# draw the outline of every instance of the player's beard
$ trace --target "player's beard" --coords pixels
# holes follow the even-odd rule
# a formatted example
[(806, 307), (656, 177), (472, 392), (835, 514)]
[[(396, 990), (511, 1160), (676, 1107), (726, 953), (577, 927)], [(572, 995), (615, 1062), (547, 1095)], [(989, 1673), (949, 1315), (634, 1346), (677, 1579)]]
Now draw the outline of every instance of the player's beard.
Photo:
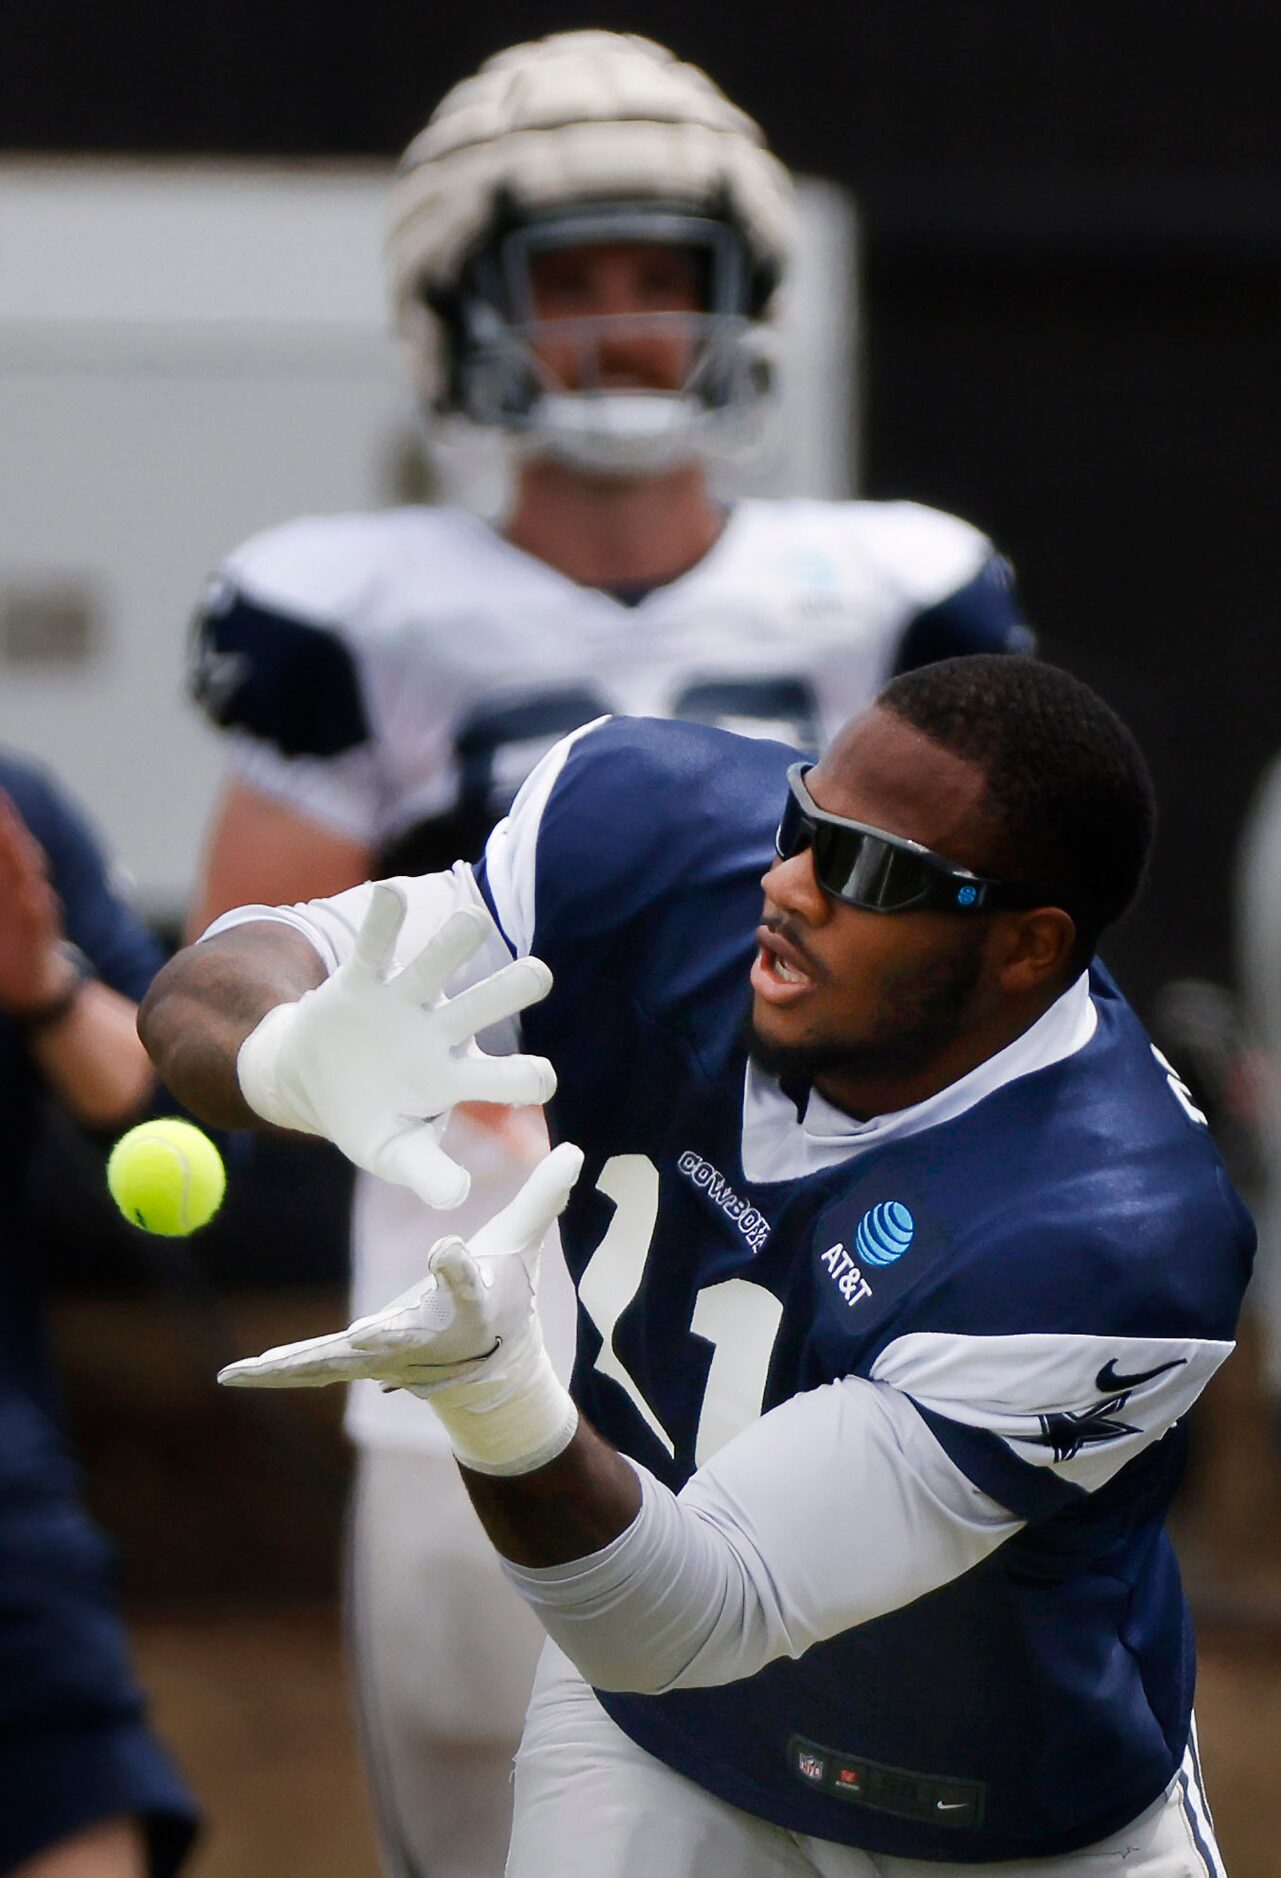
[(886, 1084), (918, 1077), (966, 1027), (983, 968), (984, 939), (977, 926), (964, 934), (960, 946), (926, 971), (888, 989), (873, 1032), (865, 1037), (780, 1044), (759, 1035), (749, 1010), (744, 1025), (751, 1060), (794, 1092), (800, 1085), (814, 1085), (841, 1107), (839, 1088)]

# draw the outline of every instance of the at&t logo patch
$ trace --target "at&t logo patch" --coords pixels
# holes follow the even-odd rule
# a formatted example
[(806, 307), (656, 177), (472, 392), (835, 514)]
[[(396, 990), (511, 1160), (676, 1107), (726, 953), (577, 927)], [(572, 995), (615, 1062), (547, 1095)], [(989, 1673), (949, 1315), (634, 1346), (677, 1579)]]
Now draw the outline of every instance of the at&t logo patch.
[(915, 1223), (909, 1208), (897, 1201), (887, 1201), (874, 1206), (860, 1220), (856, 1233), (856, 1249), (865, 1262), (874, 1266), (887, 1266), (897, 1261), (909, 1249), (915, 1234)]

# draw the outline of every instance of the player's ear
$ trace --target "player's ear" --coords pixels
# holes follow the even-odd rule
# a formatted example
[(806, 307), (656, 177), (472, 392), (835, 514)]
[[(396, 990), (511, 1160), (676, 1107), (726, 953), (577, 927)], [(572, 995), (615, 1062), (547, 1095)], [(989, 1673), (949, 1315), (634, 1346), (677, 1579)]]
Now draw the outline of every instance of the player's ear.
[(1061, 908), (1047, 906), (1002, 915), (1000, 980), (1004, 990), (1013, 994), (1037, 991), (1054, 980), (1066, 978), (1068, 962), (1076, 943), (1076, 927), (1070, 916)]

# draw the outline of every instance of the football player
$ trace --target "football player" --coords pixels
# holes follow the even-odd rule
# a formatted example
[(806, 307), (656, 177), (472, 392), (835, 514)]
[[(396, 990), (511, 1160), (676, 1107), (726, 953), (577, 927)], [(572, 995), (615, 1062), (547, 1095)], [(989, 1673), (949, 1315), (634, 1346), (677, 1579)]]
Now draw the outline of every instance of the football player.
[[(144, 1035), (180, 1097), (218, 1123), (250, 1118), (317, 1131), (430, 1201), (449, 1185), (437, 1118), (458, 1097), (538, 1100), (555, 1057), (554, 1149), (514, 1202), (469, 1240), (439, 1239), (416, 1287), (347, 1331), (235, 1364), (227, 1380), (285, 1386), (367, 1377), (433, 1404), (508, 1572), (550, 1632), (520, 1753), (509, 1877), (916, 1878), (927, 1872), (1218, 1878), (1222, 1871), (1196, 1762), (1190, 1622), (1164, 1520), (1182, 1466), (1187, 1411), (1230, 1351), (1254, 1236), (1199, 1113), (1093, 953), (1139, 886), (1154, 818), (1146, 767), (1127, 729), (1085, 685), (1033, 660), (973, 657), (899, 676), (812, 766), (790, 748), (693, 725), (616, 718), (567, 738), (534, 773), (476, 869), (385, 883), (292, 910), (246, 909), (167, 971), (144, 1014)], [(558, 1211), (584, 1320), (571, 1396), (546, 1361), (531, 1274), (542, 1230)], [(513, 1057), (463, 1049), (474, 1030), (520, 1013)]]
[[(895, 671), (949, 654), (1027, 645), (1006, 564), (980, 532), (957, 518), (906, 502), (717, 501), (708, 472), (760, 433), (776, 386), (775, 325), (795, 230), (791, 182), (752, 122), (699, 71), (639, 37), (579, 31), (508, 49), (450, 92), (406, 154), (393, 190), (387, 264), (397, 324), (433, 430), (503, 438), (512, 463), (512, 503), (497, 526), (452, 507), (302, 519), (247, 542), (219, 570), (202, 609), (194, 693), (227, 740), (227, 777), (191, 919), (192, 935), (231, 905), (329, 894), (380, 872), (474, 856), (533, 764), (561, 734), (611, 711), (639, 712), (728, 725), (815, 749)], [(539, 1638), (492, 1565), (432, 1419), (369, 1386), (353, 1390), (348, 1423), (360, 1449), (354, 1540), (355, 1658), (388, 1872), (464, 1878), (497, 1869), (506, 1835), (507, 1775)], [(410, 1191), (361, 1177), (354, 1206), (354, 1306), (378, 1309), (417, 1275), (426, 1223)], [(546, 1139), (532, 1119), (462, 1109), (454, 1120), (456, 1153), (471, 1171), (471, 1198), (450, 1223), (465, 1233), (513, 1193)], [(561, 1306), (565, 1362), (573, 1320)], [(469, 1673), (454, 1673), (464, 1637)]]
[(172, 1878), (185, 1864), (197, 1830), (197, 1811), (179, 1773), (150, 1729), (118, 1603), (113, 1548), (83, 1507), (45, 1321), (45, 1267), (37, 1224), (39, 1149), (50, 1105), (87, 1134), (112, 1135), (140, 1117), (154, 1095), (154, 1076), (136, 1035), (136, 1004), (162, 960), (157, 945), (112, 884), (110, 862), (79, 806), (42, 767), (7, 749), (0, 751), (0, 1165), (6, 1199), (5, 1252), (0, 1278), (0, 1870), (12, 1878)]

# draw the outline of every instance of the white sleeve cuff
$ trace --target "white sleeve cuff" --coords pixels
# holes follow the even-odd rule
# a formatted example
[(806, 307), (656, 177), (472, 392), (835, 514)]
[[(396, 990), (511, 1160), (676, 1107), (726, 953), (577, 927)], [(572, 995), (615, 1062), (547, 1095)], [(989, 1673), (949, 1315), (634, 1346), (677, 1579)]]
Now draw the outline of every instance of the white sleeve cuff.
[[(200, 936), (201, 941), (252, 922), (267, 921), (288, 925), (310, 941), (330, 975), (352, 952), (369, 903), (373, 882), (366, 882), (332, 896), (283, 906), (253, 904), (231, 909), (212, 922)], [(397, 942), (396, 962), (401, 965), (414, 956), (457, 908), (469, 906), (488, 912), (469, 864), (457, 862), (449, 871), (396, 878), (407, 899), (407, 915)], [(452, 979), (449, 989), (453, 993), (509, 962), (511, 953), (496, 933)]]

